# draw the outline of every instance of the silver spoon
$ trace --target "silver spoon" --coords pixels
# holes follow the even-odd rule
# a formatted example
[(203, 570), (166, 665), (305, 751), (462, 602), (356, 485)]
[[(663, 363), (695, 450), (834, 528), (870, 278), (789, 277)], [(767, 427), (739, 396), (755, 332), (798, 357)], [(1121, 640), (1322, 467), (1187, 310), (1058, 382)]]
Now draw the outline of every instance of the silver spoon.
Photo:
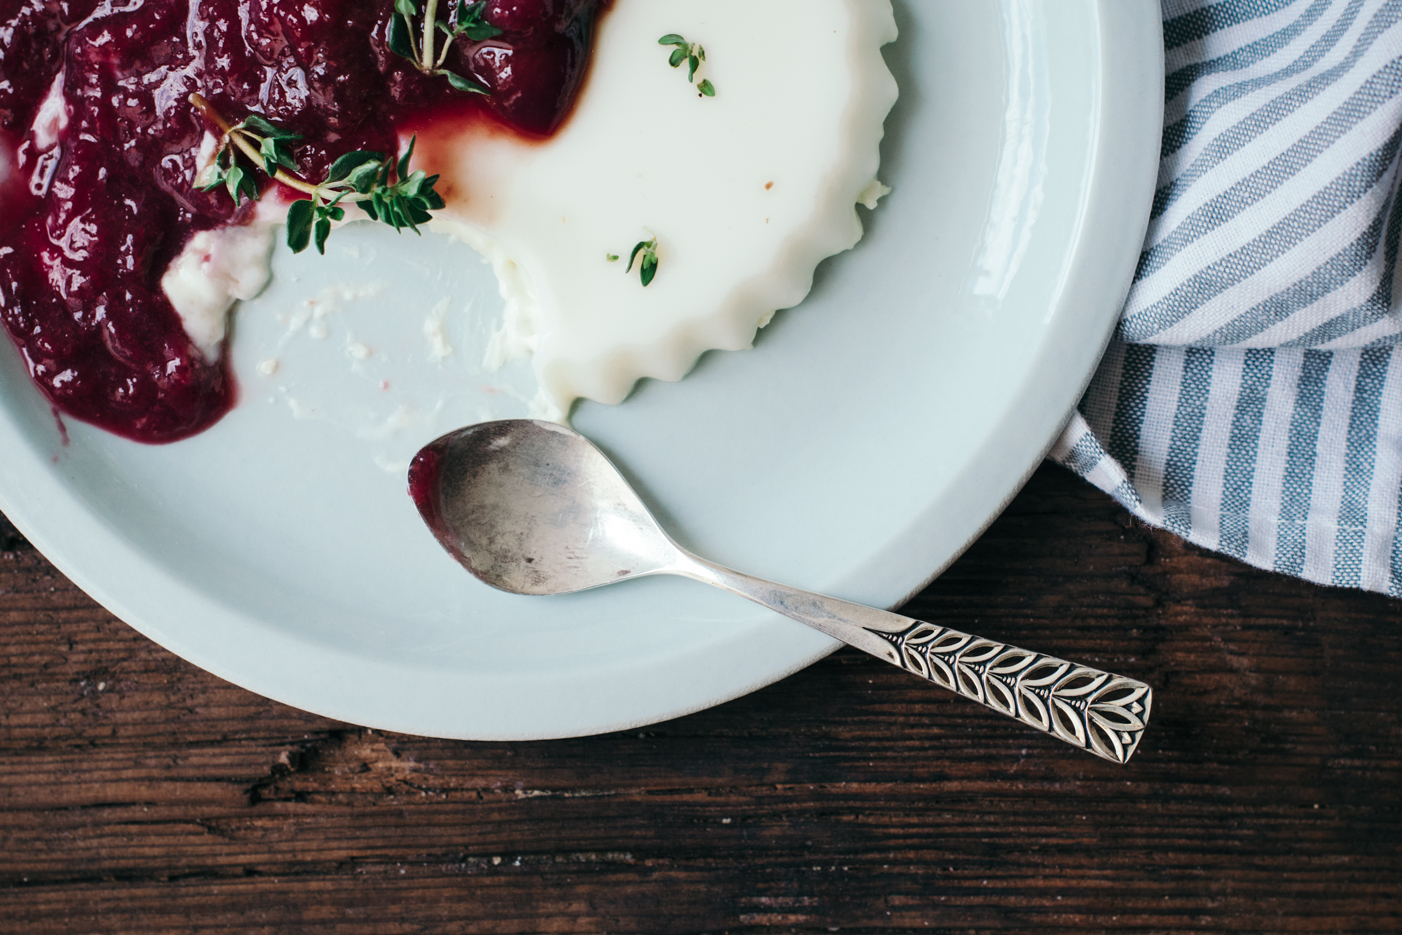
[(769, 582), (715, 564), (679, 548), (663, 531), (622, 476), (589, 440), (557, 423), (507, 419), (470, 426), (437, 439), (417, 453), (409, 472), (410, 493), (441, 544), (476, 577), (495, 588), (519, 594), (540, 595), (576, 592), (642, 576), (673, 573), (713, 585), (749, 599), (1105, 759), (1125, 764), (1136, 750), (1150, 713), (1152, 689), (1139, 681), (899, 615)]

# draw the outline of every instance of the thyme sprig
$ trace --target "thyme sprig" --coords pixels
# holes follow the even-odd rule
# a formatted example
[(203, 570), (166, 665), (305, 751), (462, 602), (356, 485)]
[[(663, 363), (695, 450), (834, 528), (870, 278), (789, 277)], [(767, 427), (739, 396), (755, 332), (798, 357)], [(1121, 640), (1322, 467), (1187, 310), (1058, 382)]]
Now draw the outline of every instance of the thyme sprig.
[[(258, 185), (252, 173), (246, 171), (238, 162), (232, 144), (238, 145), (255, 164), (261, 164), (267, 174), (273, 177), (283, 167), (295, 171), (296, 166), (291, 156), (289, 144), (303, 137), (283, 130), (255, 113), (234, 127), (227, 127), (220, 121), (225, 136), (212, 163), (205, 169), (195, 184), (206, 192), (223, 185), (238, 206), (244, 197), (254, 201), (259, 199)], [(191, 95), (191, 102), (208, 114), (212, 109), (200, 95)]]
[[(424, 0), (422, 8), (418, 0), (394, 0), (394, 12), (391, 17), (387, 45), (396, 54), (412, 62), (419, 71), (430, 76), (442, 75), (457, 90), (469, 93), (488, 94), (487, 88), (443, 67), (454, 40), (463, 35), (474, 41), (489, 39), (501, 34), (501, 30), (485, 22), (482, 18), (486, 0), (470, 3), (466, 0), (458, 0), (453, 17), (449, 18), (450, 0), (440, 9), (438, 0)], [(438, 31), (447, 36), (440, 49), (435, 48)]]
[[(680, 35), (675, 33), (665, 35), (658, 40), (658, 45), (675, 47), (669, 58), (670, 67), (677, 68), (685, 62), (688, 66), (688, 82), (693, 84), (697, 70), (706, 59), (705, 49), (699, 44), (690, 42)], [(712, 83), (708, 79), (704, 79), (696, 86), (699, 93), (708, 97), (714, 97), (716, 92)]]
[(433, 189), (439, 177), (409, 168), (415, 140), (397, 160), (376, 151), (352, 151), (335, 159), (322, 182), (312, 183), (294, 173), (300, 172), (290, 145), (303, 137), (285, 130), (255, 114), (232, 126), (201, 95), (191, 94), (190, 102), (221, 129), (223, 136), (214, 159), (194, 183), (205, 192), (224, 186), (237, 206), (243, 197), (256, 201), (260, 196), (254, 173), (239, 163), (239, 152), (276, 181), (310, 196), (293, 202), (287, 212), (287, 243), (294, 253), (301, 253), (314, 241), (319, 253), (324, 253), (332, 222), (345, 219), (343, 204), (358, 204), (370, 217), (400, 230), (407, 227), (419, 234), (418, 225), (431, 220), (430, 212), (445, 207), (442, 197)]
[(640, 253), (643, 255), (640, 267), (640, 277), (642, 286), (647, 287), (654, 279), (659, 263), (657, 252), (658, 240), (655, 236), (649, 240), (640, 242), (633, 248), (625, 274), (630, 273)]

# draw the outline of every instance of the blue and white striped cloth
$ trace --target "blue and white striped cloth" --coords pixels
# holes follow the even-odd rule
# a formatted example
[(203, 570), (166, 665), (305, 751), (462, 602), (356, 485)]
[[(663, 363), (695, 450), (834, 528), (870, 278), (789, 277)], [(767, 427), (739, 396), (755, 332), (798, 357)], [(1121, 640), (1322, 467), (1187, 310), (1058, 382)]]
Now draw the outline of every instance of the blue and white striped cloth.
[(1402, 594), (1402, 317), (1396, 272), (1402, 212), (1398, 202), (1402, 109), (1402, 0), (1164, 0), (1166, 111), (1159, 180), (1143, 252), (1115, 339), (1052, 457), (1111, 494), (1143, 520), (1256, 565), (1323, 583)]

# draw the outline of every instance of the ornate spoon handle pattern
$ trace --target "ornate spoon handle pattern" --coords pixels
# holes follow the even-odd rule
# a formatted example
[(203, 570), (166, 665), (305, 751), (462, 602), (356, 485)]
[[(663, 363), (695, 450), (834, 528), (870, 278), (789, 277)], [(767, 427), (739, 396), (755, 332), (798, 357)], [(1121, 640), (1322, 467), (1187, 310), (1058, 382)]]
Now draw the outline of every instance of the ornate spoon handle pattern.
[(899, 633), (875, 633), (891, 644), (896, 658), (889, 660), (950, 690), (1106, 759), (1125, 764), (1136, 750), (1150, 714), (1153, 690), (1143, 682), (917, 620), (907, 629)]
[(1103, 758), (1123, 764), (1135, 753), (1149, 718), (1153, 690), (1143, 682), (1054, 657), (870, 607), (766, 581), (682, 552), (677, 563), (666, 570), (719, 586), (775, 610), (1003, 714)]

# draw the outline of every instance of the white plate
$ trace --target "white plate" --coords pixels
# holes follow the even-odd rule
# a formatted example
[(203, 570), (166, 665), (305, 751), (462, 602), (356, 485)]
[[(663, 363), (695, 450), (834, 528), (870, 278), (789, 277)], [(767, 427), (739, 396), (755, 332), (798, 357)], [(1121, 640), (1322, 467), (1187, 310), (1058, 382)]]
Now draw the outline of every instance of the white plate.
[[(1062, 0), (1049, 15), (1039, 0), (897, 0), (901, 39), (887, 54), (902, 90), (883, 151), (883, 178), (895, 188), (856, 250), (822, 265), (813, 295), (798, 309), (780, 314), (749, 353), (709, 354), (681, 384), (646, 383), (621, 407), (581, 406), (574, 423), (622, 463), (685, 546), (758, 575), (876, 605), (894, 605), (945, 567), (1006, 503), (1042, 456), (1094, 368), (1134, 268), (1156, 173), (1162, 80), (1159, 10), (1154, 0)], [(493, 592), (461, 571), (421, 526), (400, 477), (373, 463), (390, 448), (331, 422), (292, 419), (286, 400), (305, 389), (327, 406), (350, 400), (380, 374), (308, 360), (301, 384), (260, 377), (255, 367), (265, 354), (298, 355), (304, 336), (277, 352), (277, 315), (329, 273), (363, 284), (398, 264), (444, 255), (376, 299), (407, 336), (420, 336), (425, 311), (444, 296), (491, 295), (491, 275), (442, 242), (350, 228), (339, 233), (339, 260), (277, 257), (278, 286), (240, 311), (235, 360), (245, 400), (204, 436), (166, 447), (137, 446), (70, 421), (70, 446), (7, 341), (0, 353), (0, 507), (61, 570), (121, 618), (184, 658), (242, 686), (306, 710), (378, 728), (457, 738), (498, 739), (581, 735), (657, 721), (734, 698), (805, 666), (835, 648), (829, 638), (693, 582), (655, 579), (565, 598), (524, 598)], [(424, 419), (401, 432), (391, 461), (446, 427)], [(329, 347), (355, 343), (354, 326), (333, 317)], [(321, 366), (326, 384), (305, 380)]]

